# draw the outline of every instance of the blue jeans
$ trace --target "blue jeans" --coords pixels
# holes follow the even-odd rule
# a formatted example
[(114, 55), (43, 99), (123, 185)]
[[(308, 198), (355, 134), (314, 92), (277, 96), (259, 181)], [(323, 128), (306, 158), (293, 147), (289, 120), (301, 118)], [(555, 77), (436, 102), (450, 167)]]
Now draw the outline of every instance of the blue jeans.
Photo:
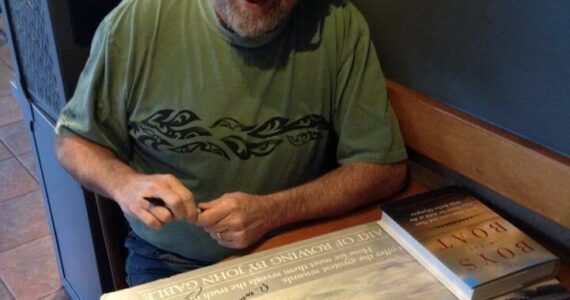
[(190, 259), (181, 256), (158, 248), (148, 243), (132, 232), (130, 232), (125, 241), (125, 246), (128, 250), (128, 256), (126, 262), (127, 284), (131, 287), (159, 279), (169, 277), (184, 272), (197, 269), (206, 266), (210, 265), (214, 262), (207, 262)]

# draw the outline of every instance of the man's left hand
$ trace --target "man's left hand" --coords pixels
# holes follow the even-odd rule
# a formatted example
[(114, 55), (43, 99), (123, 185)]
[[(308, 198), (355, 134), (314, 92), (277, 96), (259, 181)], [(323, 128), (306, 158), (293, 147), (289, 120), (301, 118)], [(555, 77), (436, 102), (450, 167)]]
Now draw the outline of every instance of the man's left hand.
[(241, 249), (248, 247), (257, 241), (267, 232), (272, 229), (272, 221), (273, 216), (269, 201), (264, 201), (263, 197), (240, 192), (226, 194), (215, 200), (199, 204), (199, 208), (203, 210), (199, 215), (196, 224), (202, 226), (210, 235), (214, 239), (221, 245), (228, 248)]

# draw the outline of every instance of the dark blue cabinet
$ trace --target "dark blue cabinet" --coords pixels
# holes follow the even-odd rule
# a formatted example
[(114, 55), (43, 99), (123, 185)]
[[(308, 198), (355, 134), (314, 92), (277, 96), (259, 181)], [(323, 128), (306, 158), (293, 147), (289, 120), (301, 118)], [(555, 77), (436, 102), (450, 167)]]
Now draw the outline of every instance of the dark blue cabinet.
[(13, 87), (13, 94), (20, 104), (24, 113), (24, 120), (29, 126), (38, 177), (43, 195), (46, 212), (49, 221), (56, 258), (62, 284), (73, 299), (97, 299), (103, 292), (113, 289), (105, 245), (102, 241), (102, 234), (95, 195), (83, 189), (58, 163), (54, 145), (55, 139), (54, 126), (44, 114), (36, 107), (29, 103), (18, 87)]
[(125, 230), (113, 230), (110, 237), (104, 234), (104, 227), (116, 225), (105, 221), (106, 211), (121, 229), (122, 217), (114, 211), (116, 207), (109, 206), (110, 201), (98, 200), (94, 194), (82, 188), (58, 163), (55, 152), (55, 140), (54, 125), (60, 110), (64, 106), (74, 89), (77, 79), (89, 52), (89, 44), (94, 31), (101, 19), (119, 0), (94, 0), (76, 1), (66, 0), (28, 1), (0, 0), (5, 28), (14, 64), (15, 78), (12, 89), (13, 96), (19, 102), (29, 129), (36, 161), (37, 171), (44, 198), (44, 204), (51, 229), (57, 262), (63, 286), (74, 299), (98, 299), (102, 293), (121, 287), (121, 272), (112, 272), (114, 266), (118, 269), (122, 268), (119, 248), (109, 246), (109, 241), (120, 239), (112, 236)]

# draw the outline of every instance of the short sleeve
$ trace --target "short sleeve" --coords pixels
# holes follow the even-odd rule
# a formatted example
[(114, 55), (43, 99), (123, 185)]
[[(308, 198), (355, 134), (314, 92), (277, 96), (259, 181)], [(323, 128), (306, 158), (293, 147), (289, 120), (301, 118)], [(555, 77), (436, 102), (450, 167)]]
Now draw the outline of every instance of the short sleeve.
[(336, 107), (333, 117), (334, 128), (338, 136), (337, 160), (341, 165), (357, 162), (366, 162), (382, 164), (389, 164), (404, 161), (407, 157), (404, 143), (402, 139), (397, 120), (388, 100), (384, 77), (373, 45), (370, 39), (367, 25), (361, 15), (353, 8), (351, 27), (347, 32), (350, 36), (345, 38), (344, 53), (337, 76)]
[(77, 135), (110, 149), (123, 161), (128, 161), (131, 154), (128, 131), (127, 104), (128, 96), (127, 85), (128, 87), (125, 65), (127, 60), (120, 49), (111, 37), (112, 22), (107, 17), (98, 28), (93, 40), (89, 57), (80, 77), (73, 96), (63, 109), (59, 117), (56, 127), (56, 134), (61, 137), (72, 135)]

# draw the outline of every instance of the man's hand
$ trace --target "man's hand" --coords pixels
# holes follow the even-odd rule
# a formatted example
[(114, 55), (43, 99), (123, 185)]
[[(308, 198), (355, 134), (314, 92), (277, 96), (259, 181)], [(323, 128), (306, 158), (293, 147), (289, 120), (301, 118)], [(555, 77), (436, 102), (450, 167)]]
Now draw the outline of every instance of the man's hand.
[[(125, 179), (123, 183), (112, 196), (120, 206), (124, 213), (134, 216), (148, 226), (156, 229), (161, 228), (164, 224), (174, 220), (186, 220), (191, 223), (195, 223), (197, 219), (197, 209), (194, 202), (192, 193), (175, 177), (171, 175), (152, 175), (134, 174)], [(159, 205), (151, 199), (159, 199), (163, 201), (165, 205)]]
[(198, 207), (204, 211), (199, 216), (196, 224), (201, 226), (221, 245), (228, 248), (241, 249), (248, 247), (257, 241), (272, 228), (271, 219), (273, 215), (271, 212), (270, 204), (259, 196), (239, 192), (226, 194), (219, 198), (210, 202), (200, 203)]
[[(159, 228), (166, 223), (176, 219), (180, 220), (184, 219), (193, 224), (197, 219), (197, 211), (192, 194), (178, 179), (171, 175), (148, 175), (139, 173), (117, 158), (111, 150), (79, 136), (70, 136), (57, 139), (57, 153), (59, 161), (66, 170), (84, 186), (93, 191), (117, 202), (120, 206), (124, 213), (134, 216), (150, 227)], [(151, 199), (161, 199), (165, 206), (153, 205)]]
[(259, 240), (265, 233), (284, 225), (319, 218), (336, 216), (345, 214), (364, 205), (370, 204), (390, 196), (402, 189), (406, 182), (407, 166), (405, 162), (388, 165), (382, 165), (366, 163), (357, 163), (340, 167), (312, 181), (296, 187), (270, 194), (259, 196), (239, 192), (227, 194), (213, 201), (199, 204), (200, 208), (204, 210), (199, 216), (196, 224), (202, 226), (222, 246), (239, 249), (248, 247)]

